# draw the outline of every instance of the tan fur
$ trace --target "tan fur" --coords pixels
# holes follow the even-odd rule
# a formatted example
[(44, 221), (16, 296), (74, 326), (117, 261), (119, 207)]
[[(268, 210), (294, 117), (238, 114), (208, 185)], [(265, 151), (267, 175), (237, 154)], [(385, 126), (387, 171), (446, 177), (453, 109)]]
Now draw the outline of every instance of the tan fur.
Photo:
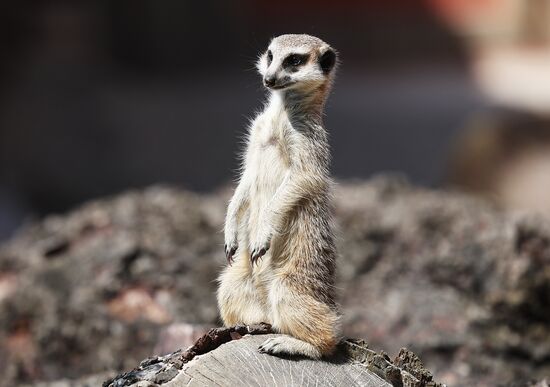
[[(228, 208), (225, 229), (226, 252), (230, 264), (219, 277), (218, 301), (221, 317), (226, 325), (268, 322), (279, 332), (288, 335), (268, 340), (260, 347), (261, 351), (276, 355), (300, 355), (316, 358), (332, 353), (339, 339), (339, 316), (334, 298), (335, 251), (330, 202), (329, 150), (326, 132), (322, 125), (322, 109), (332, 82), (334, 67), (320, 69), (321, 55), (333, 50), (320, 39), (305, 35), (284, 35), (273, 40), (268, 49), (273, 58), (269, 63), (267, 51), (259, 60), (258, 67), (264, 78), (271, 76), (284, 87), (272, 91), (265, 109), (251, 124), (241, 178)], [(285, 64), (285, 58), (294, 53), (308, 55), (308, 60), (293, 69)]]

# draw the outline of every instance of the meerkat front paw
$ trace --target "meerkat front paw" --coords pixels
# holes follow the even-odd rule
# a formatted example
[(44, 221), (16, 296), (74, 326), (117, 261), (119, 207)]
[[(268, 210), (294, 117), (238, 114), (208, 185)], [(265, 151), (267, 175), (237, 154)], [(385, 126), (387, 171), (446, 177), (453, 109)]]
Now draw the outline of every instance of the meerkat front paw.
[(256, 263), (259, 259), (265, 255), (271, 246), (271, 239), (273, 235), (273, 231), (269, 223), (264, 220), (256, 230), (254, 237), (250, 240), (250, 259), (252, 264)]
[(250, 257), (252, 264), (255, 264), (260, 258), (266, 254), (270, 247), (269, 243), (263, 245), (263, 247), (257, 247), (252, 249), (251, 255)]
[(225, 231), (225, 243), (224, 248), (227, 261), (231, 265), (234, 261), (234, 256), (238, 248), (238, 238), (236, 230), (236, 228), (226, 226)]
[(238, 248), (238, 244), (234, 243), (227, 244), (227, 242), (224, 246), (225, 253), (228, 264), (231, 265), (234, 261), (234, 255)]
[(271, 232), (265, 231), (258, 233), (255, 238), (253, 238), (250, 245), (250, 249), (251, 253), (250, 257), (252, 264), (255, 264), (260, 258), (266, 254), (270, 247), (272, 235)]

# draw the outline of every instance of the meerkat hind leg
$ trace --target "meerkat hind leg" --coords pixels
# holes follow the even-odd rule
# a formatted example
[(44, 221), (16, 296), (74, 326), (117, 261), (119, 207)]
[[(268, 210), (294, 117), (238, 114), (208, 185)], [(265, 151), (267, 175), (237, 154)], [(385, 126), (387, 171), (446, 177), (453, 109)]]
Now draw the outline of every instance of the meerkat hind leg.
[(311, 344), (287, 335), (267, 339), (264, 343), (260, 345), (259, 350), (261, 353), (265, 353), (276, 356), (283, 356), (287, 355), (294, 356), (305, 356), (314, 359), (320, 359), (322, 356), (321, 352)]
[(220, 284), (217, 295), (220, 314), (225, 326), (230, 326), (240, 324), (271, 323), (266, 312), (267, 307), (266, 302), (267, 296), (263, 290), (257, 286), (246, 267), (246, 263), (241, 262), (244, 259), (248, 259), (248, 256), (240, 256), (240, 262), (236, 262), (233, 266), (226, 268), (219, 280)]
[(273, 282), (270, 294), (270, 300), (272, 309), (273, 327), (276, 331), (285, 335), (269, 339), (262, 344), (259, 349), (262, 352), (277, 356), (288, 355), (299, 355), (315, 359), (330, 355), (335, 348), (338, 340), (336, 334), (339, 323), (339, 317), (328, 305), (317, 300), (283, 280)]

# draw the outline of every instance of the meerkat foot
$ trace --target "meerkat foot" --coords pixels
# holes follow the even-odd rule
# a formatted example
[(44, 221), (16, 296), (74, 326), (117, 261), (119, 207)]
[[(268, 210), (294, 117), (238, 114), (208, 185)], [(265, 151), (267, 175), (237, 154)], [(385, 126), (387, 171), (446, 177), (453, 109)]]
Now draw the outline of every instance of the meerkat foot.
[(320, 359), (322, 356), (321, 352), (311, 344), (290, 336), (281, 336), (273, 338), (267, 339), (264, 343), (260, 345), (259, 350), (260, 352), (276, 356), (304, 356), (313, 359)]

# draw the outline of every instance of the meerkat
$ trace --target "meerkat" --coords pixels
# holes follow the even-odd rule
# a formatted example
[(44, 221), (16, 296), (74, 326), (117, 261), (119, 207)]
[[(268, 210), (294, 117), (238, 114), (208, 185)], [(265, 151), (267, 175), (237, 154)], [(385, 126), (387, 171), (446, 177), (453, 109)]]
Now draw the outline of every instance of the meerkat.
[(330, 153), (327, 136), (322, 119), (325, 102), (332, 85), (337, 59), (335, 50), (318, 38), (307, 35), (283, 35), (273, 39), (256, 64), (264, 84), (270, 93), (265, 108), (251, 123), (239, 183), (228, 206), (225, 224), (225, 251), (228, 264), (220, 276), (217, 296), (220, 313), (225, 326), (266, 322), (283, 335), (266, 340), (259, 348), (260, 352), (277, 356), (296, 355), (317, 359), (332, 353), (339, 340), (339, 314), (335, 299), (334, 279), (336, 254), (331, 211), (331, 180), (329, 171)]

